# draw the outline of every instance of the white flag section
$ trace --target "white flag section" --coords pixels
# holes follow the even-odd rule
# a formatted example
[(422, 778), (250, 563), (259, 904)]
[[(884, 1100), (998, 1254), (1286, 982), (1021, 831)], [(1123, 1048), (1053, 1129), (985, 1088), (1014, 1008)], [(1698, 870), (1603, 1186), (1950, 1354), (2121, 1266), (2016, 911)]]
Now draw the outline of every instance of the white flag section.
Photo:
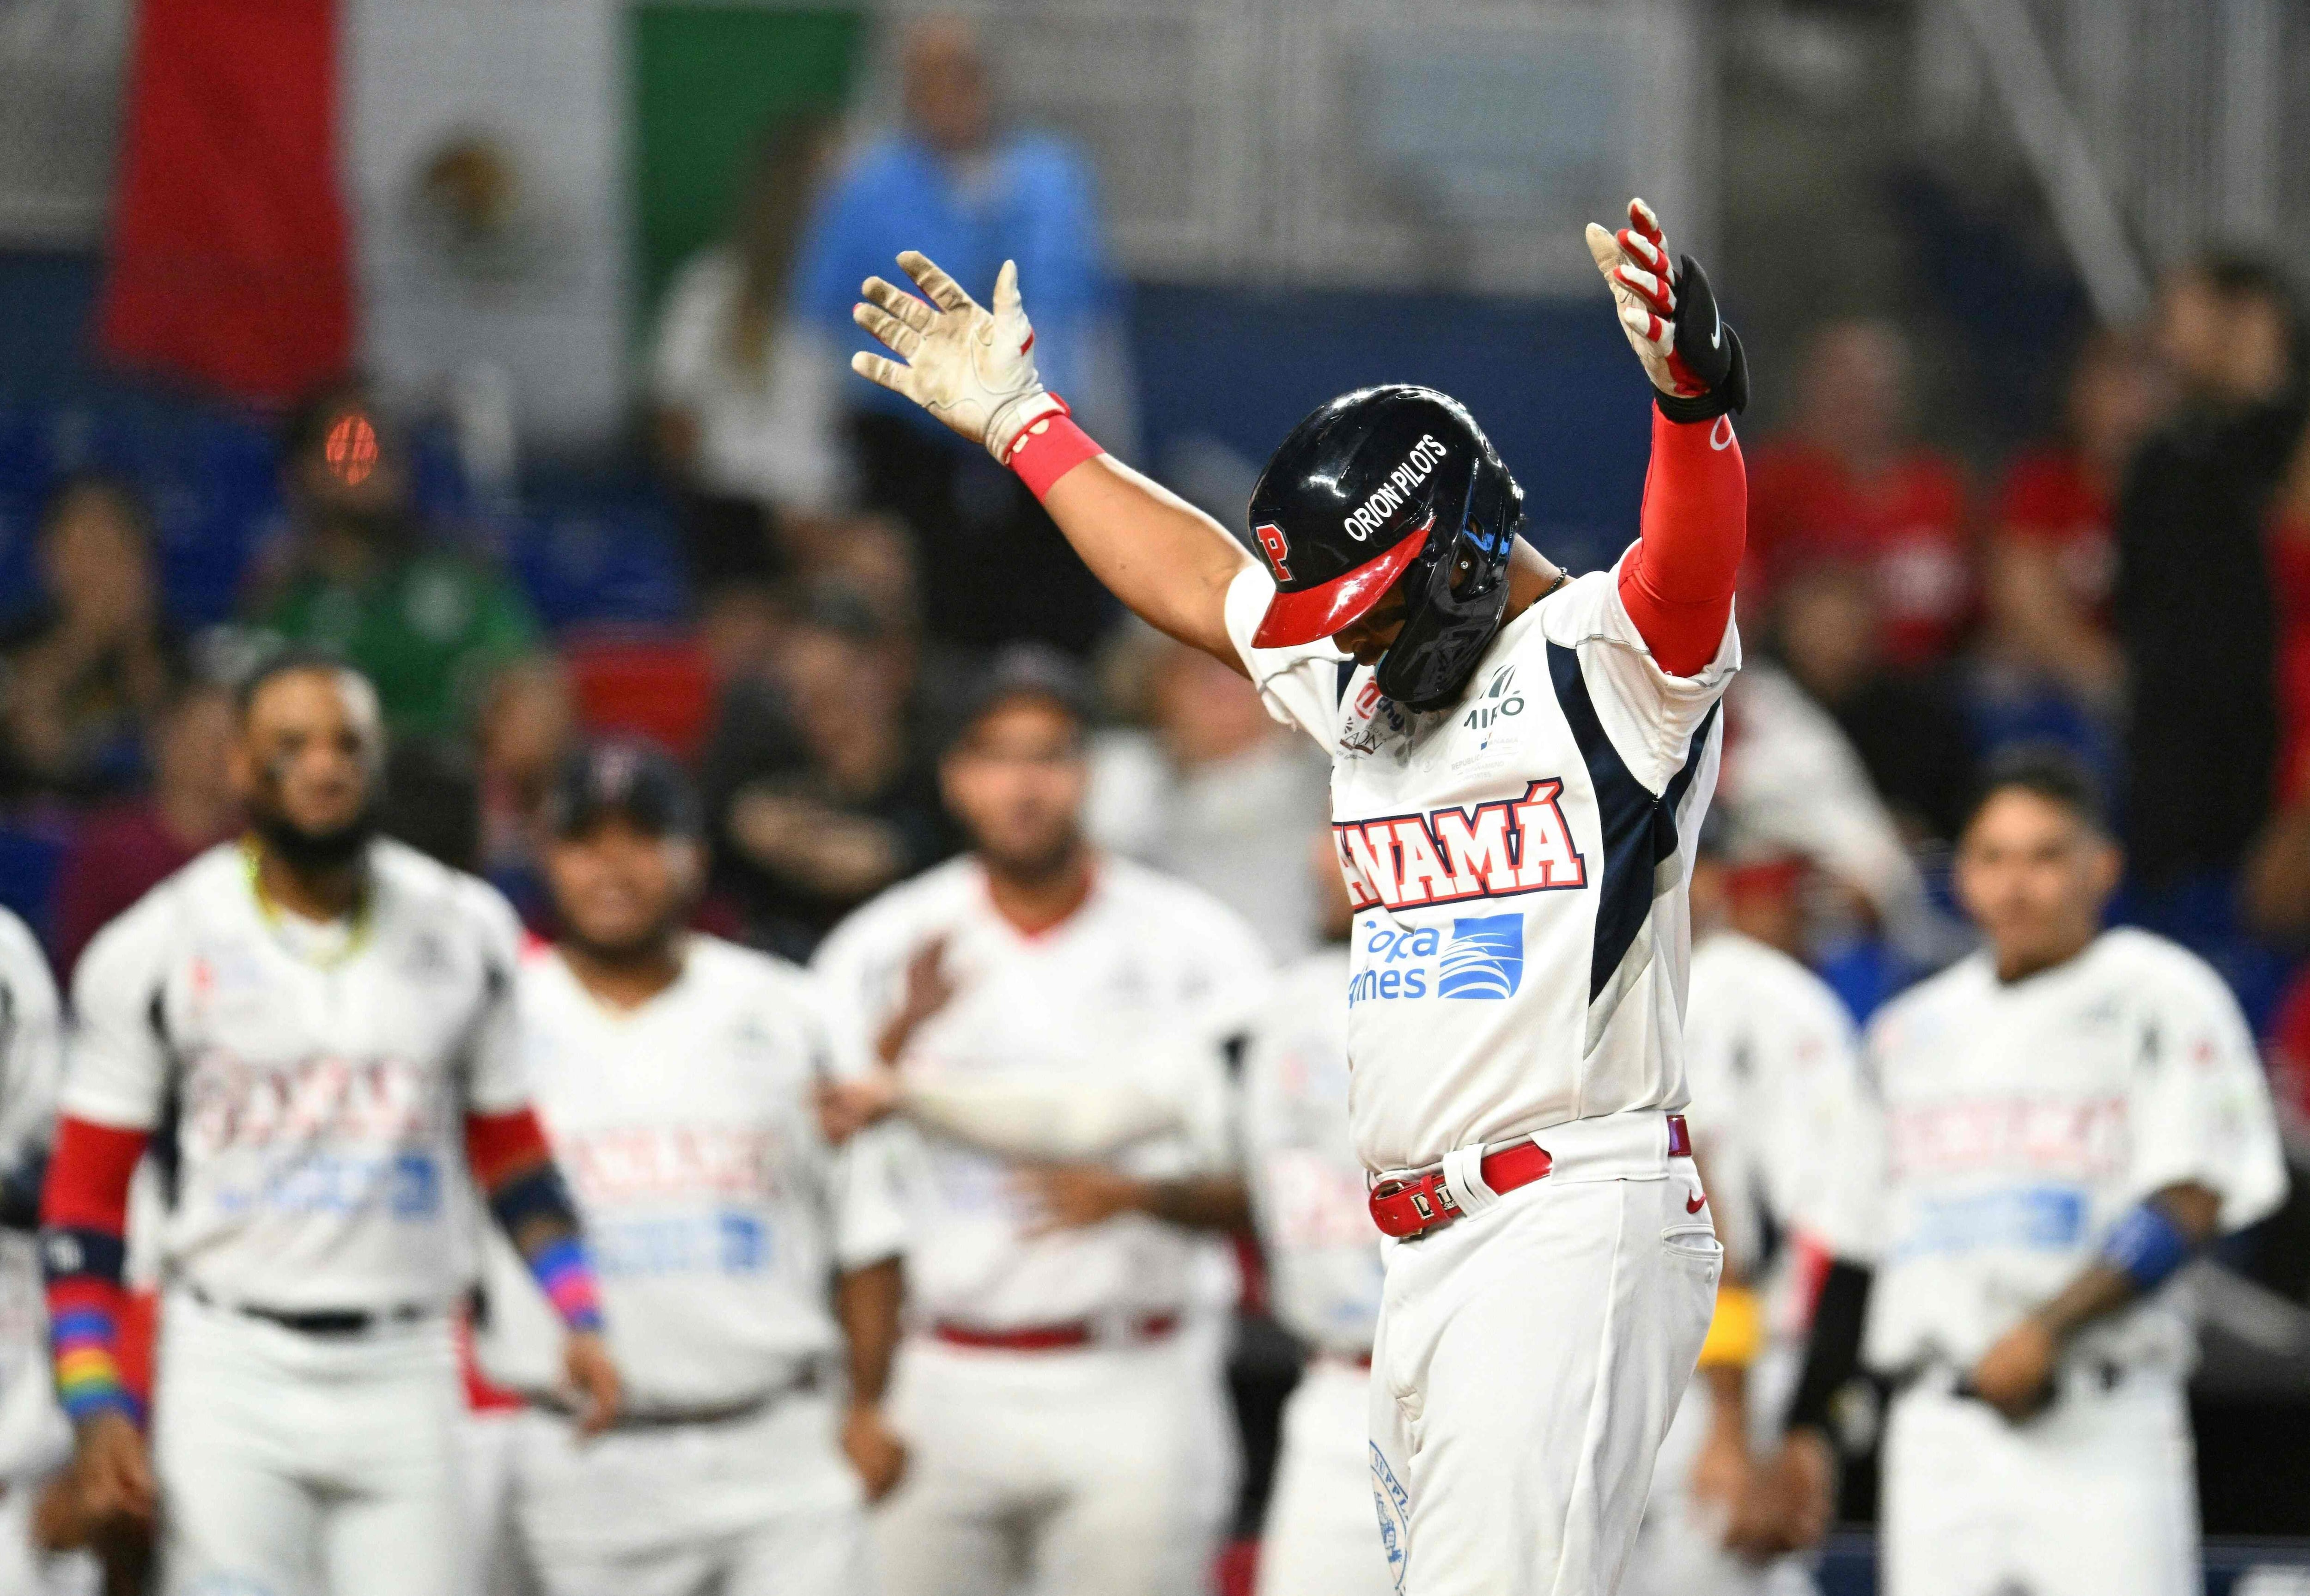
[(521, 436), (547, 442), (596, 438), (618, 425), (627, 388), (625, 314), (628, 279), (621, 9), (613, 0), (343, 0), (341, 160), (352, 216), (362, 365), (397, 396), (466, 410), (519, 395)]

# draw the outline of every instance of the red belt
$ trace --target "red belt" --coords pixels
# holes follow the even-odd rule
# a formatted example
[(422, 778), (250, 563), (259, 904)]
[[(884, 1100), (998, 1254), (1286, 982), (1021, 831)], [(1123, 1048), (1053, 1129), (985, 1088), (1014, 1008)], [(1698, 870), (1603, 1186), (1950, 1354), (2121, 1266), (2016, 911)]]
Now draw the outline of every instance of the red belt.
[[(1382, 1181), (1371, 1190), (1368, 1201), (1374, 1222), (1384, 1234), (1399, 1238), (1412, 1236), (1445, 1226), (1463, 1216), (1457, 1201), (1447, 1187), (1441, 1164), (1408, 1175)], [(1478, 1166), (1481, 1179), (1494, 1193), (1501, 1194), (1546, 1177), (1554, 1165), (1551, 1154), (1530, 1139), (1510, 1143), (1483, 1156)], [(1667, 1116), (1670, 1157), (1689, 1157), (1691, 1149), (1686, 1121), (1680, 1114)]]
[[(1101, 1341), (1100, 1326), (1087, 1319), (1063, 1323), (1003, 1329), (984, 1328), (949, 1321), (934, 1322), (930, 1331), (936, 1340), (970, 1349), (1028, 1352), (1079, 1349)], [(1147, 1315), (1131, 1323), (1128, 1328), (1132, 1340), (1156, 1340), (1170, 1335), (1178, 1326), (1177, 1315), (1166, 1313)]]

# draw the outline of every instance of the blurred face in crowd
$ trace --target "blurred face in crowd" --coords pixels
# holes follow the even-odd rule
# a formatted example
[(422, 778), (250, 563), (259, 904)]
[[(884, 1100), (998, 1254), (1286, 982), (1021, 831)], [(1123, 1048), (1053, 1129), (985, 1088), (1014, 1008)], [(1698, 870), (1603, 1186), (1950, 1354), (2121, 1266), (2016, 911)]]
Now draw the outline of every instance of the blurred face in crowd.
[(510, 665), (494, 679), (479, 724), (480, 763), (485, 776), (520, 794), (534, 796), (541, 792), (567, 750), (575, 730), (575, 711), (566, 677), (556, 660), (543, 658)]
[(1868, 464), (1897, 446), (1907, 423), (1911, 360), (1906, 342), (1896, 327), (1880, 321), (1851, 320), (1830, 324), (1817, 337), (1801, 377), (1801, 429), (1814, 441), (1857, 464)]
[(916, 25), (908, 37), (904, 56), (904, 103), (908, 123), (933, 146), (948, 154), (965, 154), (985, 144), (991, 132), (992, 114), (985, 63), (975, 30), (965, 20), (934, 17)]
[(1273, 726), (1249, 682), (1212, 656), (1197, 649), (1174, 645), (1168, 648), (1157, 666), (1151, 686), (1153, 716), (1174, 759), (1191, 768), (1226, 759), (1264, 742)]
[(2088, 946), (2098, 931), (2101, 911), (2118, 881), (2119, 853), (2106, 837), (2068, 805), (2024, 788), (2009, 787), (1992, 796), (1964, 832), (1958, 847), (1956, 883), (1960, 902), (1990, 944), (2002, 979), (2015, 980), (2068, 960)]
[(2263, 403), (2283, 392), (2291, 374), (2290, 329), (2284, 309), (2260, 291), (2227, 292), (2201, 273), (2184, 268), (2162, 284), (2155, 314), (2154, 337), (2158, 351), (2185, 394), (2201, 403), (2224, 407)]
[(322, 869), (351, 863), (373, 829), (373, 800), (383, 759), (383, 736), (375, 693), (364, 679), (349, 671), (318, 667), (285, 672), (263, 683), (243, 716), (231, 761), (234, 789), (255, 830), (291, 867)]
[(697, 843), (685, 837), (656, 836), (621, 814), (609, 813), (578, 831), (556, 838), (548, 850), (546, 862), (553, 898), (563, 923), (565, 940), (606, 960), (656, 953), (684, 923), (703, 877), (703, 858)]
[(67, 615), (86, 627), (107, 632), (149, 624), (155, 606), (151, 552), (138, 511), (114, 488), (96, 481), (76, 486), (49, 512), (40, 546), (40, 564), (49, 592)]
[(1832, 705), (1865, 681), (1878, 658), (1880, 616), (1867, 572), (1848, 565), (1826, 564), (1792, 575), (1776, 598), (1775, 613), (1781, 652), (1792, 673), (1817, 698)]
[(986, 865), (1001, 873), (1026, 880), (1047, 879), (1072, 865), (1081, 846), (1080, 816), (1089, 779), (1081, 725), (1064, 707), (1047, 698), (1024, 694), (999, 701), (981, 715), (943, 760), (942, 776), (947, 803)]

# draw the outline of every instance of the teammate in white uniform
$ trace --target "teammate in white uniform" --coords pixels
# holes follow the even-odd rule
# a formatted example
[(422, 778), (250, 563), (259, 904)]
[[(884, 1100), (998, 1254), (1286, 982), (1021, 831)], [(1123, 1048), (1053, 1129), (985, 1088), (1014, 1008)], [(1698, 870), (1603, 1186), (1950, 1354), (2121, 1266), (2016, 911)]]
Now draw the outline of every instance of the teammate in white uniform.
[[(42, 1209), (58, 1390), (77, 1427), (76, 1469), (89, 1502), (110, 1514), (161, 1516), (168, 1588), (447, 1596), (460, 1564), (451, 1427), (457, 1394), (445, 1307), (462, 1285), (456, 1235), (460, 1131), (474, 1182), (550, 1288), (568, 1325), (563, 1366), (596, 1426), (615, 1411), (616, 1376), (600, 1337), (597, 1296), (569, 1202), (525, 1099), (511, 1000), (517, 927), (509, 908), (485, 885), (370, 834), (382, 744), (373, 690), (354, 672), (295, 655), (265, 667), (245, 690), (232, 767), (251, 835), (201, 855), (100, 933), (80, 963), (58, 1134)], [(166, 1278), (151, 1459), (116, 1364), (124, 1215), (131, 1174), (163, 1120), (173, 1121), (174, 1196), (161, 1237)]]
[(2183, 1596), (2200, 1588), (2194, 1487), (2184, 1386), (2194, 1348), (2186, 1296), (2171, 1278), (2209, 1239), (2262, 1218), (2281, 1201), (2286, 1181), (2268, 1092), (2244, 1017), (2215, 972), (2181, 948), (2140, 931), (2097, 929), (2120, 863), (2099, 822), (2089, 776), (2042, 755), (1998, 770), (1958, 845), (1958, 895), (1989, 945), (1887, 1006), (1868, 1032), (1875, 1128), (1859, 1138), (1837, 1263), (1824, 1286), (1790, 1444), (1826, 1492), (1827, 1401), (1850, 1373), (1865, 1308), (1867, 1362), (1897, 1383), (1881, 1456), (1882, 1588), (1891, 1596)]
[(1385, 386), (1342, 396), (1299, 423), (1270, 462), (1249, 506), (1254, 559), (1211, 520), (1100, 452), (1038, 381), (1014, 267), (1005, 265), (986, 310), (920, 255), (899, 257), (930, 303), (874, 278), (855, 316), (904, 360), (858, 354), (856, 369), (916, 401), (1019, 473), (1095, 573), (1150, 624), (1246, 672), (1278, 718), (1302, 727), (1333, 757), (1333, 817), (1358, 917), (1350, 963), (1351, 1124), (1382, 1227), (1418, 1241), (1393, 1246), (1374, 1365), (1374, 1486), (1411, 1596), (1611, 1592), (1636, 1537), (1655, 1453), (1704, 1338), (1721, 1261), (1684, 1142), (1680, 1032), (1688, 949), (1682, 866), (1711, 790), (1722, 739), (1716, 703), (1739, 661), (1731, 593), (1745, 536), (1745, 478), (1729, 414), (1746, 400), (1745, 362), (1697, 265), (1671, 256), (1651, 210), (1637, 201), (1620, 233), (1591, 227), (1587, 239), (1656, 395), (1641, 536), (1614, 570), (1570, 580), (1516, 538), (1522, 493), (1464, 408), (1429, 389)]
[(1857, 1040), (1850, 1016), (1832, 989), (1795, 959), (1732, 925), (1724, 861), (1707, 837), (1692, 870), (1691, 896), (1696, 931), (1685, 1037), (1692, 1141), (1729, 1265), (1700, 1365), (1661, 1450), (1642, 1534), (1623, 1589), (1627, 1596), (1739, 1596), (1810, 1590), (1810, 1576), (1799, 1563), (1773, 1560), (1785, 1543), (1786, 1513), (1769, 1454), (1802, 1353), (1811, 1290), (1825, 1266), (1840, 1166), (1837, 1148), (1852, 1132), (1860, 1093)]
[(1394, 1588), (1389, 1564), (1374, 1532), (1368, 1436), (1371, 1351), (1378, 1319), (1383, 1272), (1378, 1236), (1369, 1219), (1364, 1169), (1348, 1133), (1348, 984), (1352, 916), (1326, 837), (1316, 859), (1323, 947), (1286, 969), (1254, 1020), (1244, 1055), (1245, 1155), (1276, 1316), (1308, 1352), (1304, 1371), (1287, 1401), (1258, 1561), (1258, 1596), (1385, 1596)]
[(877, 1496), (895, 1480), (903, 1459), (878, 1412), (897, 1335), (903, 1218), (872, 1137), (836, 1153), (821, 1138), (812, 1096), (826, 1049), (807, 977), (789, 964), (682, 928), (704, 875), (696, 804), (680, 768), (654, 750), (610, 743), (575, 756), (557, 787), (546, 863), (565, 936), (525, 956), (517, 989), (534, 1105), (593, 1242), (626, 1405), (608, 1435), (580, 1438), (557, 1392), (549, 1309), (507, 1249), (491, 1249), (482, 1363), (492, 1377), (532, 1398), (515, 1440), (514, 1487), (525, 1543), (548, 1596), (853, 1596), (871, 1590), (862, 1481)]
[[(29, 929), (13, 913), (0, 908), (0, 1592), (53, 1596), (94, 1590), (99, 1570), (88, 1556), (56, 1556), (51, 1549), (58, 1522), (73, 1520), (71, 1479), (58, 1472), (71, 1457), (72, 1431), (56, 1400), (48, 1365), (46, 1322), (36, 1240), (39, 1176), (48, 1151), (60, 1075), (60, 1002), (45, 958)], [(133, 1544), (107, 1548), (124, 1573), (141, 1548)]]
[(1211, 1327), (1211, 1244), (1192, 1230), (1239, 1227), (1247, 1219), (1218, 1035), (1246, 1014), (1265, 971), (1255, 935), (1235, 913), (1193, 888), (1087, 848), (1079, 827), (1086, 780), (1081, 681), (1053, 655), (1024, 647), (1003, 657), (977, 692), (942, 768), (947, 797), (974, 850), (879, 897), (836, 930), (815, 964), (855, 1088), (829, 1095), (830, 1110), (901, 1108), (925, 1132), (908, 1269), (912, 1323), (890, 1406), (910, 1450), (909, 1475), (879, 1515), (883, 1583), (892, 1596), (995, 1596), (1025, 1587), (1054, 1596), (1201, 1596), (1230, 1496), (1232, 1450)]

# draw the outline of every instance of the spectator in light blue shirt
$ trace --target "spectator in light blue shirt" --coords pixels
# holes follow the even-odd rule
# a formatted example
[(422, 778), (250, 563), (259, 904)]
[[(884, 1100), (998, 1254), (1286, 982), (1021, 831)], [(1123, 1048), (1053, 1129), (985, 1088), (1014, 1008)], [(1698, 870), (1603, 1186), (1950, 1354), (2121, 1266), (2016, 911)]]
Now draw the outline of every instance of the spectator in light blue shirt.
[[(861, 282), (870, 274), (899, 279), (894, 258), (901, 249), (922, 249), (984, 302), (1005, 258), (1016, 260), (1034, 311), (1038, 366), (1046, 384), (1067, 399), (1091, 434), (1120, 455), (1132, 451), (1133, 416), (1115, 292), (1105, 259), (1092, 169), (1077, 147), (1057, 136), (998, 128), (977, 32), (962, 20), (934, 17), (914, 24), (902, 44), (905, 126), (861, 149), (821, 197), (803, 237), (794, 276), (793, 322), (830, 340), (841, 353), (876, 347), (850, 320)], [(922, 540), (932, 629), (960, 644), (991, 645), (1029, 634), (1081, 648), (1112, 612), (1029, 496), (910, 403), (862, 380), (845, 390), (864, 498), (907, 518)]]

